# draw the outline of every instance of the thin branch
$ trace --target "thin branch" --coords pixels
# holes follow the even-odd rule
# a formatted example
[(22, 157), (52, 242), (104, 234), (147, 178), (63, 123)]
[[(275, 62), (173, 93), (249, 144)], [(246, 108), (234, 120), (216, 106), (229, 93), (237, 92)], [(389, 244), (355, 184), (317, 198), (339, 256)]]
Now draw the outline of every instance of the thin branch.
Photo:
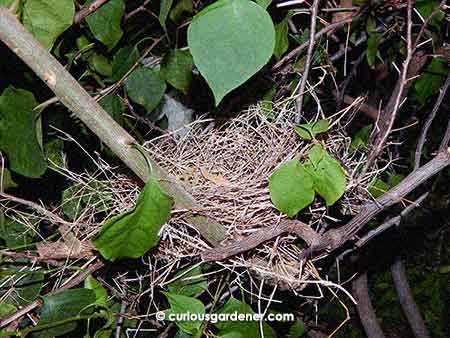
[(135, 9), (128, 13), (124, 16), (124, 20), (125, 22), (127, 21), (132, 17), (142, 11), (144, 11), (146, 10), (146, 6), (149, 4), (151, 0), (145, 0), (144, 3)]
[(365, 272), (357, 277), (352, 283), (353, 294), (357, 301), (357, 311), (366, 334), (368, 338), (384, 338), (385, 336), (378, 322), (369, 294), (367, 273)]
[(314, 52), (316, 31), (318, 8), (320, 0), (314, 0), (312, 8), (310, 27), (310, 32), (308, 48), (307, 54), (306, 58), (304, 71), (301, 79), (299, 91), (299, 95), (296, 101), (297, 113), (296, 122), (300, 121), (302, 115), (304, 94), (313, 58)]
[(411, 289), (408, 282), (407, 276), (404, 265), (401, 258), (397, 258), (391, 267), (391, 272), (396, 290), (398, 295), (401, 306), (415, 337), (418, 338), (429, 338), (430, 336), (427, 329), (424, 321), (421, 315), (418, 307), (414, 300)]
[(76, 13), (74, 17), (74, 24), (78, 25), (79, 24), (84, 20), (84, 18), (90, 15), (107, 2), (110, 0), (95, 0), (90, 3), (84, 6), (77, 12)]
[(202, 253), (202, 259), (205, 261), (211, 261), (222, 260), (227, 258), (250, 250), (269, 240), (273, 239), (284, 233), (293, 233), (306, 242), (310, 246), (319, 242), (320, 235), (317, 233), (308, 225), (299, 221), (291, 220), (285, 220), (276, 225), (264, 228), (250, 235), (242, 240), (236, 240), (221, 247), (211, 249), (207, 250)]
[(418, 142), (416, 147), (415, 156), (415, 162), (414, 169), (417, 169), (420, 165), (420, 161), (422, 154), (423, 146), (424, 146), (429, 129), (440, 107), (450, 85), (450, 74), (445, 83), (441, 89), (440, 88), (440, 93), (431, 113), (429, 115), (421, 131)]
[[(157, 178), (163, 187), (174, 199), (177, 208), (191, 210), (199, 207), (198, 203), (182, 186), (176, 179), (172, 177), (154, 161), (150, 159), (151, 169), (149, 168), (146, 160), (139, 151), (132, 147), (136, 142), (134, 138), (114, 120), (85, 90), (49, 52), (42, 47), (35, 39), (6, 8), (0, 8), (0, 39), (38, 75), (59, 98), (61, 102), (92, 130), (120, 159), (145, 182), (149, 179), (149, 170), (153, 170), (152, 174)], [(189, 216), (189, 220), (211, 244), (216, 245), (226, 237), (225, 229), (218, 223), (201, 215)]]
[[(345, 24), (350, 23), (357, 17), (361, 14), (358, 12), (345, 19), (328, 25), (321, 30), (315, 34), (314, 39), (316, 40), (320, 38), (321, 36), (344, 26)], [(272, 67), (272, 71), (277, 70), (300, 54), (303, 50), (309, 46), (309, 42), (307, 41), (290, 52), (280, 60)]]

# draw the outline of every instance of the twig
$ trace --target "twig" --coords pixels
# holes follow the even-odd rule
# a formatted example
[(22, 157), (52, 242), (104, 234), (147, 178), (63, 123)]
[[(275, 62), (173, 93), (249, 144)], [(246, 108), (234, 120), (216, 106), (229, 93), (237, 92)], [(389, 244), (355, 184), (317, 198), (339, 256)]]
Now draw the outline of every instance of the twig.
[(313, 59), (314, 50), (315, 44), (315, 39), (317, 19), (319, 0), (314, 0), (312, 8), (310, 27), (310, 32), (308, 48), (307, 54), (306, 58), (304, 71), (301, 79), (299, 91), (299, 95), (296, 101), (297, 113), (296, 120), (297, 124), (301, 119), (303, 107), (303, 99), (309, 73)]
[[(139, 151), (131, 146), (136, 143), (134, 138), (123, 129), (85, 90), (50, 53), (41, 46), (34, 38), (6, 8), (0, 8), (0, 39), (36, 73), (60, 99), (60, 101), (82, 121), (133, 171), (145, 182), (149, 177), (149, 168), (146, 160)], [(154, 161), (150, 160), (154, 175), (166, 191), (174, 198), (177, 208), (193, 210), (192, 209), (200, 207), (194, 198), (172, 177)], [(216, 245), (224, 239), (226, 234), (225, 229), (219, 223), (200, 215), (190, 216), (189, 220), (211, 244)]]
[(275, 238), (284, 233), (293, 233), (304, 240), (309, 245), (313, 245), (318, 242), (320, 235), (317, 233), (308, 225), (299, 221), (291, 220), (285, 220), (276, 225), (264, 228), (250, 235), (242, 240), (236, 240), (224, 246), (207, 250), (203, 252), (201, 256), (204, 261), (213, 261), (222, 260), (227, 258), (250, 250), (267, 241)]
[(400, 258), (396, 258), (395, 262), (391, 265), (391, 272), (396, 290), (398, 295), (401, 306), (415, 337), (418, 338), (429, 338), (430, 336), (427, 329), (418, 307), (414, 300), (408, 281), (405, 269), (404, 264)]
[(135, 9), (128, 13), (124, 16), (124, 20), (125, 22), (127, 21), (133, 16), (137, 14), (142, 11), (144, 11), (146, 10), (146, 6), (150, 3), (151, 0), (145, 0), (144, 3)]
[(366, 334), (368, 338), (384, 338), (385, 336), (378, 322), (369, 294), (368, 285), (367, 274), (368, 273), (364, 272), (357, 277), (352, 283), (353, 294), (358, 302), (356, 308), (362, 324), (364, 328)]
[(83, 19), (94, 12), (103, 5), (110, 0), (95, 0), (90, 3), (84, 6), (77, 12), (76, 13), (74, 17), (74, 24), (79, 25)]
[[(355, 18), (359, 16), (360, 12), (354, 14), (343, 20), (330, 24), (315, 34), (314, 39), (317, 40), (323, 35), (343, 26), (348, 23), (352, 22)], [(306, 42), (301, 45), (297, 47), (290, 52), (280, 60), (272, 67), (272, 71), (278, 70), (282, 66), (288, 62), (293, 59), (305, 49), (309, 46), (309, 42)]]
[(420, 165), (420, 161), (424, 144), (426, 140), (426, 137), (433, 121), (440, 107), (450, 85), (450, 74), (445, 83), (441, 89), (439, 96), (432, 110), (427, 119), (423, 128), (422, 128), (416, 148), (415, 155), (415, 162), (414, 169), (417, 169)]
[[(79, 284), (86, 279), (89, 275), (103, 267), (105, 263), (98, 261), (90, 266), (76, 277), (56, 290), (47, 294), (48, 295), (52, 295), (67, 289), (69, 289)], [(34, 309), (39, 306), (43, 304), (43, 300), (39, 298), (34, 301), (11, 315), (0, 321), (0, 329), (12, 322), (18, 319)]]

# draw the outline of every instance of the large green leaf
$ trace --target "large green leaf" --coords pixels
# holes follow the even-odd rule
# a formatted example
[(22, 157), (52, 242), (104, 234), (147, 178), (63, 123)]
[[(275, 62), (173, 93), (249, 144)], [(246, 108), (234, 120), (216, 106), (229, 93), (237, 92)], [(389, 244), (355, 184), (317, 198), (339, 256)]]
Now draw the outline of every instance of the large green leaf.
[(185, 94), (187, 94), (192, 78), (193, 59), (189, 51), (173, 50), (168, 53), (164, 58), (161, 64), (161, 76), (171, 85)]
[[(220, 330), (219, 332), (220, 336), (233, 333), (239, 333), (248, 338), (261, 338), (260, 329), (260, 325), (259, 321), (220, 321), (214, 324)], [(236, 299), (232, 297), (227, 302), (218, 312), (220, 314), (253, 314), (254, 312), (251, 307), (247, 304)], [(263, 322), (263, 330), (265, 338), (276, 338), (276, 335), (274, 331), (267, 323)], [(230, 337), (239, 337), (234, 335), (230, 335)]]
[(311, 177), (297, 159), (293, 159), (283, 164), (273, 172), (269, 180), (269, 187), (271, 199), (276, 208), (291, 217), (295, 216), (298, 212), (313, 202), (314, 196), (313, 182)]
[(306, 168), (313, 180), (314, 189), (319, 195), (325, 199), (327, 206), (334, 204), (343, 194), (345, 192), (346, 184), (346, 177), (344, 172), (338, 161), (337, 161), (331, 156), (328, 153), (321, 145), (315, 144), (308, 153), (309, 159), (309, 163), (307, 163)]
[[(171, 307), (170, 308), (167, 313), (174, 314), (185, 314), (189, 313), (192, 314), (201, 315), (205, 314), (205, 307), (203, 303), (199, 300), (192, 297), (166, 292), (162, 292), (167, 298)], [(191, 320), (192, 321), (176, 321), (176, 325), (185, 332), (194, 334), (197, 333), (203, 322), (199, 320), (195, 321)]]
[[(172, 283), (168, 284), (168, 288), (171, 293), (178, 294), (186, 296), (192, 296), (204, 291), (208, 288), (207, 279), (203, 276), (202, 271), (200, 266), (195, 267), (194, 269), (188, 268), (183, 270), (179, 272), (176, 276), (181, 276)], [(187, 272), (185, 272), (189, 269), (192, 269)]]
[[(81, 310), (94, 303), (96, 299), (94, 290), (85, 289), (73, 289), (71, 290), (65, 290), (52, 295), (46, 296), (43, 297), (44, 303), (41, 312), (39, 323), (39, 325), (50, 324), (75, 317), (79, 315)], [(75, 329), (78, 324), (75, 322), (68, 322), (51, 328), (38, 331), (38, 337), (43, 338), (63, 335)]]
[(166, 21), (173, 3), (173, 0), (161, 0), (160, 5), (160, 11), (158, 19), (162, 27), (166, 30)]
[(86, 18), (89, 27), (95, 38), (111, 49), (114, 47), (121, 38), (123, 34), (121, 27), (121, 22), (125, 9), (125, 2), (122, 0), (110, 0)]
[(37, 104), (32, 93), (25, 90), (15, 88), (10, 86), (4, 90), (0, 98), (0, 149), (4, 151), (8, 157), (11, 170), (25, 176), (32, 177), (39, 177), (45, 172), (47, 165), (36, 136), (36, 124), (35, 119), (36, 113), (32, 110)]
[(266, 64), (272, 55), (275, 44), (275, 32), (272, 20), (267, 12), (257, 4), (248, 0), (220, 0), (205, 8), (193, 18), (188, 30), (188, 42), (195, 64), (212, 89), (217, 106), (225, 95), (246, 81)]
[(36, 38), (45, 48), (50, 50), (58, 36), (73, 24), (73, 18), (75, 11), (74, 3), (73, 0), (26, 0), (23, 9), (23, 24)]
[(113, 261), (119, 258), (129, 257), (134, 258), (140, 257), (147, 251), (157, 245), (159, 238), (159, 233), (160, 228), (169, 218), (173, 202), (172, 198), (165, 193), (160, 186), (154, 179), (150, 179), (141, 192), (138, 198), (135, 208), (129, 211), (126, 211), (107, 220), (102, 227), (100, 232), (93, 242), (104, 258)]
[(125, 86), (127, 93), (133, 101), (145, 107), (149, 114), (159, 103), (163, 97), (166, 87), (166, 83), (161, 77), (159, 71), (153, 70), (148, 68), (140, 67), (131, 73), (125, 82)]

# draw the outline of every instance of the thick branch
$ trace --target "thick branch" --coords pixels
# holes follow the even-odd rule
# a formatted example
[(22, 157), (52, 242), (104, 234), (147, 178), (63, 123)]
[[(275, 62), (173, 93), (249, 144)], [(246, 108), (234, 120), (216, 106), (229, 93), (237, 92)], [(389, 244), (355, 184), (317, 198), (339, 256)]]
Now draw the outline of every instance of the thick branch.
[(284, 233), (291, 233), (295, 234), (306, 242), (310, 246), (319, 242), (320, 235), (317, 233), (308, 225), (299, 221), (291, 220), (283, 220), (279, 224), (262, 229), (250, 235), (242, 240), (236, 240), (224, 246), (218, 248), (214, 248), (203, 252), (201, 257), (205, 261), (209, 261), (222, 260), (227, 258), (250, 250), (267, 241), (275, 238)]
[(368, 338), (384, 338), (385, 336), (378, 322), (369, 294), (368, 285), (367, 274), (368, 273), (364, 272), (355, 279), (352, 284), (353, 294), (357, 301), (357, 311), (366, 334)]
[[(148, 165), (141, 153), (131, 146), (137, 142), (118, 124), (112, 118), (84, 89), (47, 50), (42, 47), (34, 38), (6, 8), (0, 8), (0, 39), (32, 69), (48, 86), (65, 106), (70, 110), (81, 120), (133, 171), (144, 181), (149, 179)], [(178, 208), (187, 209), (200, 208), (197, 203), (174, 178), (169, 175), (151, 159), (151, 165), (153, 173), (168, 193), (173, 197)], [(189, 220), (211, 244), (216, 245), (225, 238), (225, 229), (219, 224), (203, 216), (192, 216)]]
[(397, 258), (391, 267), (391, 272), (396, 290), (399, 297), (400, 304), (412, 330), (415, 337), (418, 338), (429, 338), (430, 336), (427, 329), (418, 307), (414, 300), (408, 281), (404, 265), (401, 258)]

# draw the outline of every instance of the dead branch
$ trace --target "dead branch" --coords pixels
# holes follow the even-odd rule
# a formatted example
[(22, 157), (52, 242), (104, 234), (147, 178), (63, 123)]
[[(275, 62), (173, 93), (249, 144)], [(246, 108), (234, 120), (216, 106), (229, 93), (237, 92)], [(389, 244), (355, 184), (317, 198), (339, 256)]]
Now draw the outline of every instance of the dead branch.
[(353, 293), (358, 303), (356, 307), (357, 311), (366, 334), (368, 338), (384, 338), (385, 336), (379, 324), (369, 295), (368, 284), (367, 272), (364, 272), (355, 279), (352, 284)]
[(313, 230), (310, 226), (302, 222), (293, 220), (285, 220), (274, 226), (264, 228), (250, 235), (242, 240), (236, 240), (224, 246), (207, 250), (202, 253), (202, 259), (205, 261), (213, 261), (222, 260), (235, 255), (248, 251), (269, 240), (273, 239), (282, 234), (287, 233), (291, 233), (295, 234), (306, 242), (310, 246), (319, 242), (320, 235)]
[(402, 309), (415, 337), (418, 338), (429, 338), (430, 336), (427, 329), (424, 321), (421, 315), (418, 307), (414, 300), (408, 281), (404, 265), (401, 258), (397, 258), (391, 267), (391, 272), (393, 279), (395, 288), (397, 292)]

